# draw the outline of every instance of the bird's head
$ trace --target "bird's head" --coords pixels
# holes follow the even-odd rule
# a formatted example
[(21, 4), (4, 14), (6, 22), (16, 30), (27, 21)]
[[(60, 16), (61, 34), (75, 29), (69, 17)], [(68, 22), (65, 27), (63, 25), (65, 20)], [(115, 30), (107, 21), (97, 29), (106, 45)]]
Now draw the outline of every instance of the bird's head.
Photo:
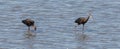
[(34, 25), (32, 25), (32, 27), (36, 32), (37, 27)]
[(91, 9), (88, 13), (88, 15), (91, 19), (93, 17), (92, 14)]
[(91, 12), (90, 10), (88, 14), (90, 14), (88, 16), (93, 19), (94, 23), (95, 22), (94, 18), (91, 13)]

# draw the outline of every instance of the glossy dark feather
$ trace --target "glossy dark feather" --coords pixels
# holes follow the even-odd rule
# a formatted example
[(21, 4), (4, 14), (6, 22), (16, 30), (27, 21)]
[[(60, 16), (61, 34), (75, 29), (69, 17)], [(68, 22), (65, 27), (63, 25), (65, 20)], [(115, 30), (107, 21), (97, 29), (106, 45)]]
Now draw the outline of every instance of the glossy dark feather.
[(34, 21), (30, 19), (24, 19), (26, 20), (22, 20), (22, 23), (26, 25), (27, 27), (28, 25), (28, 30), (30, 30), (30, 26), (34, 27), (35, 31), (36, 30), (36, 26), (34, 25)]
[(88, 21), (85, 20), (87, 19), (83, 17), (81, 17), (77, 19), (76, 18), (75, 23), (79, 24), (77, 25), (83, 24)]
[(22, 20), (22, 24), (23, 23), (28, 26), (30, 26), (34, 25), (34, 21), (30, 19), (24, 19), (26, 20)]

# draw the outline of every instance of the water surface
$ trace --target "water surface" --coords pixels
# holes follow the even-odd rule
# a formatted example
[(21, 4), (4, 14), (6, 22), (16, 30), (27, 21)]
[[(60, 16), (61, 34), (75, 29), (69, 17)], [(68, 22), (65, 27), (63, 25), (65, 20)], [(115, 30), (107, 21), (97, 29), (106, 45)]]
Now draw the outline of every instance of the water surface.
[[(119, 15), (120, 11), (120, 1), (118, 0), (95, 0), (97, 1), (91, 0), (0, 0), (0, 22), (1, 20), (0, 27), (1, 25), (0, 34), (0, 49), (68, 49), (66, 48), (71, 49), (119, 49), (120, 47), (120, 32), (119, 34), (120, 26), (120, 13)], [(92, 12), (93, 17), (94, 17), (96, 22), (94, 24), (92, 19), (89, 20), (87, 24), (86, 22), (85, 28), (85, 32), (84, 34), (80, 34), (82, 33), (82, 26), (77, 27), (78, 32), (77, 30), (75, 33), (74, 28), (75, 25), (74, 20), (77, 19), (79, 17), (86, 17), (89, 10), (93, 11)], [(27, 18), (30, 18), (34, 20), (37, 27), (37, 31), (35, 31), (31, 29), (31, 32), (35, 34), (35, 36), (28, 38), (28, 35), (24, 35), (27, 33), (27, 26), (21, 23), (21, 19), (22, 20)]]

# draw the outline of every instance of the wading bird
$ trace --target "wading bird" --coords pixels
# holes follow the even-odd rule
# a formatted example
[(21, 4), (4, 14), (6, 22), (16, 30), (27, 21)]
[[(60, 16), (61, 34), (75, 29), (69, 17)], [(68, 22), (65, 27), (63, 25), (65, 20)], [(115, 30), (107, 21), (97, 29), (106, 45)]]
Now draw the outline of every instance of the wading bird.
[[(83, 25), (83, 29), (82, 30), (84, 34), (84, 25), (86, 24), (90, 17), (92, 17), (91, 13), (89, 13), (88, 17), (81, 17), (75, 20), (75, 23), (77, 23), (77, 25), (81, 25), (82, 24)], [(77, 27), (76, 25), (75, 27)]]
[(26, 20), (22, 20), (22, 23), (26, 25), (27, 27), (28, 25), (28, 31), (30, 31), (30, 27), (31, 25), (34, 29), (35, 30), (36, 30), (36, 26), (34, 25), (34, 21), (30, 19), (24, 19)]

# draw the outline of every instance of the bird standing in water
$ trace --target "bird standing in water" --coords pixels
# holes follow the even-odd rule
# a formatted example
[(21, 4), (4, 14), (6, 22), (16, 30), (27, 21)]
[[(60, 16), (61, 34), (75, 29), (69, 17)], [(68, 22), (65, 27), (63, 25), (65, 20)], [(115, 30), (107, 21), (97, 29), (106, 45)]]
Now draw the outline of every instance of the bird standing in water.
[(31, 25), (34, 29), (35, 30), (36, 30), (36, 26), (34, 25), (34, 21), (30, 19), (24, 19), (26, 20), (22, 20), (22, 23), (26, 25), (27, 27), (28, 25), (28, 31), (30, 31), (30, 27)]
[[(88, 17), (81, 17), (75, 20), (75, 23), (77, 23), (77, 25), (81, 25), (82, 24), (83, 25), (83, 29), (82, 30), (84, 34), (84, 25), (86, 24), (90, 17), (92, 17), (91, 13), (89, 13)], [(77, 27), (76, 25), (75, 27)]]

